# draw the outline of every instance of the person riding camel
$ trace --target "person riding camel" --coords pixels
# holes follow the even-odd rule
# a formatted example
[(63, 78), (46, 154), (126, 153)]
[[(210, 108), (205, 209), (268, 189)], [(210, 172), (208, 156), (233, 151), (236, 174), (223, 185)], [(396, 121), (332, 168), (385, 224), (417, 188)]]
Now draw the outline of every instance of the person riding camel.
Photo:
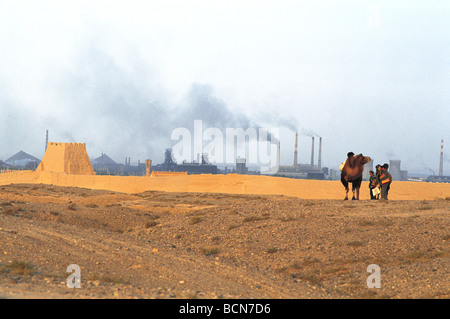
[(339, 168), (341, 172), (342, 171), (344, 166), (345, 166), (345, 164), (349, 158), (353, 157), (355, 154), (352, 152), (348, 152), (347, 155), (347, 159), (343, 162), (341, 164)]

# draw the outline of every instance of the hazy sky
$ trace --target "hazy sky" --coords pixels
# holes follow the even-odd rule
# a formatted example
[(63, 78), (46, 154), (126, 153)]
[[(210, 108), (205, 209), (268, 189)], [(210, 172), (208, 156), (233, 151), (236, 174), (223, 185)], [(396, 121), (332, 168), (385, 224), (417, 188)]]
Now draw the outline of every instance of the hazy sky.
[[(450, 154), (450, 0), (419, 1), (298, 1), (271, 0), (137, 1), (40, 1), (0, 0), (0, 159), (4, 160), (22, 150), (42, 159), (45, 145), (45, 130), (49, 129), (49, 140), (60, 142), (85, 142), (91, 159), (100, 156), (102, 151), (121, 164), (129, 156), (133, 164), (151, 157), (156, 164), (163, 160), (164, 149), (173, 145), (170, 139), (171, 132), (178, 127), (192, 128), (194, 119), (203, 120), (203, 127), (280, 127), (281, 165), (292, 165), (295, 129), (299, 131), (299, 163), (310, 162), (311, 134), (323, 137), (322, 165), (336, 169), (349, 151), (369, 155), (379, 164), (398, 158), (410, 173), (438, 174), (440, 142), (444, 138), (444, 153)], [(444, 174), (450, 176), (450, 157), (445, 155)]]

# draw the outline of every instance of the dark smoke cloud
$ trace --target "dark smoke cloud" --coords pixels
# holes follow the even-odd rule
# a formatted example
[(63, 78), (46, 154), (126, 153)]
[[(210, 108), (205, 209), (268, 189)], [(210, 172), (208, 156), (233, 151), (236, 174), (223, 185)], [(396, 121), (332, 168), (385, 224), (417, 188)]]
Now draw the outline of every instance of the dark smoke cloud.
[[(265, 114), (259, 117), (266, 125), (262, 125), (245, 114), (231, 110), (227, 104), (215, 94), (213, 87), (208, 84), (193, 83), (181, 101), (173, 104), (159, 81), (157, 72), (137, 54), (129, 54), (133, 57), (126, 64), (120, 63), (102, 47), (101, 42), (91, 41), (75, 55), (71, 66), (48, 73), (42, 85), (42, 91), (48, 92), (52, 99), (44, 108), (37, 108), (30, 112), (25, 109), (30, 106), (8, 104), (4, 94), (0, 99), (3, 114), (0, 131), (3, 136), (18, 136), (17, 132), (21, 132), (20, 137), (10, 139), (10, 149), (42, 150), (42, 154), (35, 154), (42, 157), (45, 143), (45, 130), (49, 129), (49, 141), (68, 142), (85, 142), (90, 156), (94, 159), (104, 152), (120, 163), (127, 157), (132, 157), (133, 162), (150, 158), (161, 161), (164, 155), (164, 149), (172, 146), (171, 133), (175, 128), (183, 127), (193, 129), (194, 120), (202, 120), (203, 128), (213, 127), (221, 129), (224, 133), (226, 128), (274, 128), (285, 127), (294, 131), (299, 130), (299, 125), (295, 119)], [(267, 136), (273, 142), (277, 142), (274, 136)], [(32, 126), (33, 132), (26, 130)]]
[[(246, 114), (231, 110), (226, 103), (215, 95), (213, 87), (208, 84), (195, 83), (191, 87), (185, 98), (184, 103), (180, 108), (182, 113), (178, 118), (174, 119), (172, 127), (184, 127), (192, 129), (194, 120), (201, 120), (204, 129), (210, 127), (219, 128), (223, 133), (225, 139), (225, 133), (227, 128), (241, 128), (245, 130), (249, 128), (255, 128), (259, 133), (259, 129), (264, 127), (269, 129), (276, 126), (274, 120), (271, 127), (266, 127), (255, 120), (250, 119)], [(278, 143), (277, 137), (268, 133), (267, 139), (273, 143)]]
[(156, 80), (150, 76), (154, 73), (143, 61), (137, 61), (130, 67), (126, 68), (116, 63), (112, 57), (94, 45), (81, 54), (76, 64), (70, 69), (64, 71), (57, 86), (58, 95), (66, 97), (64, 108), (65, 119), (58, 119), (65, 124), (50, 128), (52, 136), (82, 140), (86, 141), (91, 149), (98, 152), (113, 153), (119, 162), (123, 157), (132, 156), (149, 156), (158, 151), (157, 145), (169, 134), (170, 126), (170, 113), (164, 97), (155, 87)]
[(229, 127), (235, 127), (248, 128), (256, 125), (245, 114), (232, 112), (226, 104), (225, 102), (215, 96), (211, 85), (195, 83), (193, 84), (188, 93), (186, 99), (186, 109), (175, 122), (181, 124), (179, 126), (186, 125), (186, 122), (191, 123), (195, 120), (202, 119), (204, 126), (215, 127), (222, 129)]
[[(86, 142), (90, 157), (96, 158), (103, 152), (119, 162), (130, 156), (135, 161), (150, 158), (162, 160), (165, 148), (172, 146), (171, 133), (175, 128), (183, 127), (193, 129), (194, 120), (202, 120), (203, 128), (214, 127), (223, 130), (225, 135), (225, 128), (260, 128), (261, 126), (243, 113), (232, 111), (225, 102), (216, 95), (211, 85), (195, 83), (188, 89), (184, 98), (175, 104), (168, 99), (168, 94), (160, 85), (157, 74), (150, 65), (133, 55), (133, 63), (125, 66), (119, 63), (96, 43), (91, 44), (79, 52), (72, 66), (47, 77), (46, 89), (51, 90), (56, 97), (54, 101), (54, 110), (38, 114), (33, 117), (41, 120), (42, 145), (46, 129), (49, 129), (49, 140), (64, 142)], [(272, 127), (279, 125), (293, 126), (287, 121), (272, 121)]]

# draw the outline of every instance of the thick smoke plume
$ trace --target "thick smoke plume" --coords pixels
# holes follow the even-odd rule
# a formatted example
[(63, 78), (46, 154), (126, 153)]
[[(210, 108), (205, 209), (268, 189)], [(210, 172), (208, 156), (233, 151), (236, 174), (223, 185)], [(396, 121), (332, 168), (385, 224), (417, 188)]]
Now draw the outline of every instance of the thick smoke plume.
[[(15, 147), (25, 148), (39, 157), (43, 156), (45, 131), (49, 129), (49, 141), (72, 142), (86, 142), (90, 156), (94, 158), (104, 152), (120, 163), (126, 157), (132, 157), (134, 161), (150, 158), (162, 160), (165, 148), (173, 146), (170, 139), (172, 130), (181, 127), (193, 129), (194, 120), (202, 120), (204, 128), (211, 127), (218, 128), (225, 132), (225, 128), (236, 128), (285, 127), (293, 131), (299, 131), (299, 125), (295, 119), (278, 117), (271, 114), (261, 114), (256, 121), (251, 119), (245, 114), (231, 110), (227, 104), (216, 95), (211, 85), (194, 83), (181, 100), (174, 102), (161, 85), (156, 71), (143, 60), (139, 60), (138, 55), (133, 56), (134, 63), (125, 65), (120, 63), (97, 45), (92, 43), (75, 56), (72, 67), (68, 67), (45, 77), (38, 91), (28, 93), (36, 104), (46, 104), (40, 109), (28, 101), (15, 100), (10, 103), (5, 93), (0, 99), (3, 111), (2, 136), (9, 135), (4, 130), (9, 130), (11, 135), (20, 136), (17, 140), (11, 140)], [(308, 134), (312, 133), (300, 128), (301, 133)], [(267, 139), (277, 142), (273, 135)], [(45, 91), (45, 96), (36, 93)], [(22, 87), (24, 93), (28, 88)], [(258, 121), (266, 123), (261, 125)]]

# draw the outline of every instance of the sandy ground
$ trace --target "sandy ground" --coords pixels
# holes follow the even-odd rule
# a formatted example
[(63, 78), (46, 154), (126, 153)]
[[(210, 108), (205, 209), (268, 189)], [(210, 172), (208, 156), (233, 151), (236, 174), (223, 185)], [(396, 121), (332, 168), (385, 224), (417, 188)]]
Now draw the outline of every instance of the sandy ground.
[[(359, 201), (346, 201), (335, 199), (313, 199), (274, 195), (166, 192), (150, 191), (134, 194), (37, 184), (0, 185), (0, 298), (280, 298), (287, 299), (310, 298), (450, 298), (449, 249), (450, 233), (449, 228), (450, 196), (428, 196), (434, 200), (397, 200), (373, 201), (364, 198)], [(81, 288), (67, 288), (66, 281), (70, 274), (66, 267), (75, 263), (81, 268)], [(380, 266), (381, 288), (367, 288), (367, 267), (372, 264)], [(409, 189), (396, 189), (412, 195)]]

